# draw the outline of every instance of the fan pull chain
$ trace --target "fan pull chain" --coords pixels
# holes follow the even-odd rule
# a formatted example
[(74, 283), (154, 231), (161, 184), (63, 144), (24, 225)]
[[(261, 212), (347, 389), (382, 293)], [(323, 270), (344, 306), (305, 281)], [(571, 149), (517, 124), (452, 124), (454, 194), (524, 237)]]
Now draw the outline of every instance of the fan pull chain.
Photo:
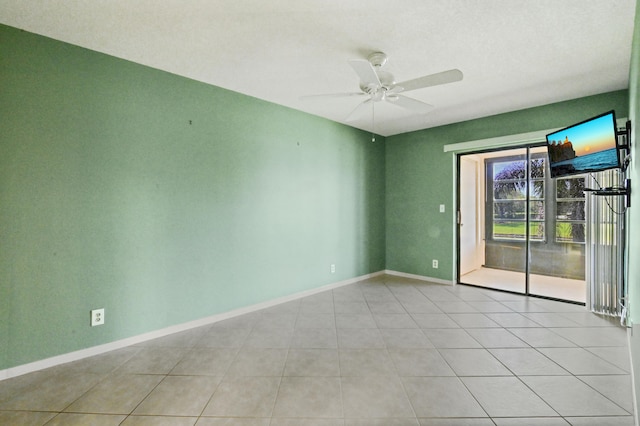
[(375, 142), (375, 102), (372, 102), (372, 142)]

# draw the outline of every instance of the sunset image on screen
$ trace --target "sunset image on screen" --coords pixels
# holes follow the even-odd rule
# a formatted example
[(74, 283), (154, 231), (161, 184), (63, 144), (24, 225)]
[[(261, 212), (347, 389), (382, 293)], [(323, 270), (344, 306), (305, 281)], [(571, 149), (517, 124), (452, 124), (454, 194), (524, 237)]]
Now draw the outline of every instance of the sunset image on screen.
[(606, 115), (582, 125), (555, 133), (549, 136), (549, 141), (556, 141), (562, 144), (570, 142), (577, 157), (600, 152), (606, 150), (616, 148), (615, 133), (615, 129), (612, 130), (612, 119), (610, 115)]

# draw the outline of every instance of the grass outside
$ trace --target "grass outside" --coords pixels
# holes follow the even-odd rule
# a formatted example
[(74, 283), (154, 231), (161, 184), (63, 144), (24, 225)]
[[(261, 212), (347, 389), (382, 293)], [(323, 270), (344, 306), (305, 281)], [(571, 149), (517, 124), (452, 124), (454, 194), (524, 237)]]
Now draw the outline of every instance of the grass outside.
[[(493, 224), (493, 234), (494, 238), (525, 239), (525, 222), (498, 222)], [(572, 234), (572, 227), (570, 223), (556, 223), (556, 239), (560, 242), (573, 242), (574, 238)], [(530, 223), (530, 234), (533, 240), (538, 240), (544, 239), (544, 224), (539, 222)]]

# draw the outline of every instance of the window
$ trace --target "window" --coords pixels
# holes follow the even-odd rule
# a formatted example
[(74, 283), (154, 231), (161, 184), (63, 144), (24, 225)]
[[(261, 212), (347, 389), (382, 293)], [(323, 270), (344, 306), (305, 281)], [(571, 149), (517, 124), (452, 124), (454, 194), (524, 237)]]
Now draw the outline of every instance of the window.
[(584, 244), (586, 231), (585, 212), (585, 178), (580, 176), (561, 179), (549, 179), (545, 176), (546, 166), (546, 157), (538, 155), (531, 158), (529, 166), (530, 176), (527, 180), (527, 163), (522, 157), (503, 157), (487, 162), (489, 196), (492, 210), (490, 230), (493, 240), (525, 240), (527, 218), (525, 212), (527, 204), (527, 192), (529, 196), (529, 236), (532, 241), (544, 241), (548, 238), (552, 241), (560, 244), (573, 243)]
[(529, 194), (529, 235), (531, 240), (544, 240), (545, 236), (545, 180), (545, 158), (531, 158), (530, 163), (530, 179), (527, 179), (526, 160), (498, 161), (490, 163), (492, 180), (493, 230), (492, 235), (494, 239), (505, 239), (526, 240), (526, 220), (527, 190)]

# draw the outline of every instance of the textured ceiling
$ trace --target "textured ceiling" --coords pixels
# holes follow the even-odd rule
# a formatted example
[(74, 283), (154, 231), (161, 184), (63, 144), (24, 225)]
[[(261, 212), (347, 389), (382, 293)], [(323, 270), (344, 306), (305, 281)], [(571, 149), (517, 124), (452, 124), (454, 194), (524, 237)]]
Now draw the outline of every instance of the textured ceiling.
[(347, 60), (366, 57), (372, 51), (383, 51), (390, 57), (386, 67), (400, 82), (455, 67), (465, 74), (461, 82), (407, 92), (408, 96), (436, 106), (429, 114), (417, 115), (385, 102), (375, 103), (375, 115), (368, 113), (347, 124), (386, 136), (605, 92), (627, 88), (635, 7), (635, 0), (367, 0), (110, 0), (0, 0), (0, 22), (8, 25), (222, 87), (343, 123), (363, 97), (300, 99), (303, 95), (359, 91), (359, 80)]

